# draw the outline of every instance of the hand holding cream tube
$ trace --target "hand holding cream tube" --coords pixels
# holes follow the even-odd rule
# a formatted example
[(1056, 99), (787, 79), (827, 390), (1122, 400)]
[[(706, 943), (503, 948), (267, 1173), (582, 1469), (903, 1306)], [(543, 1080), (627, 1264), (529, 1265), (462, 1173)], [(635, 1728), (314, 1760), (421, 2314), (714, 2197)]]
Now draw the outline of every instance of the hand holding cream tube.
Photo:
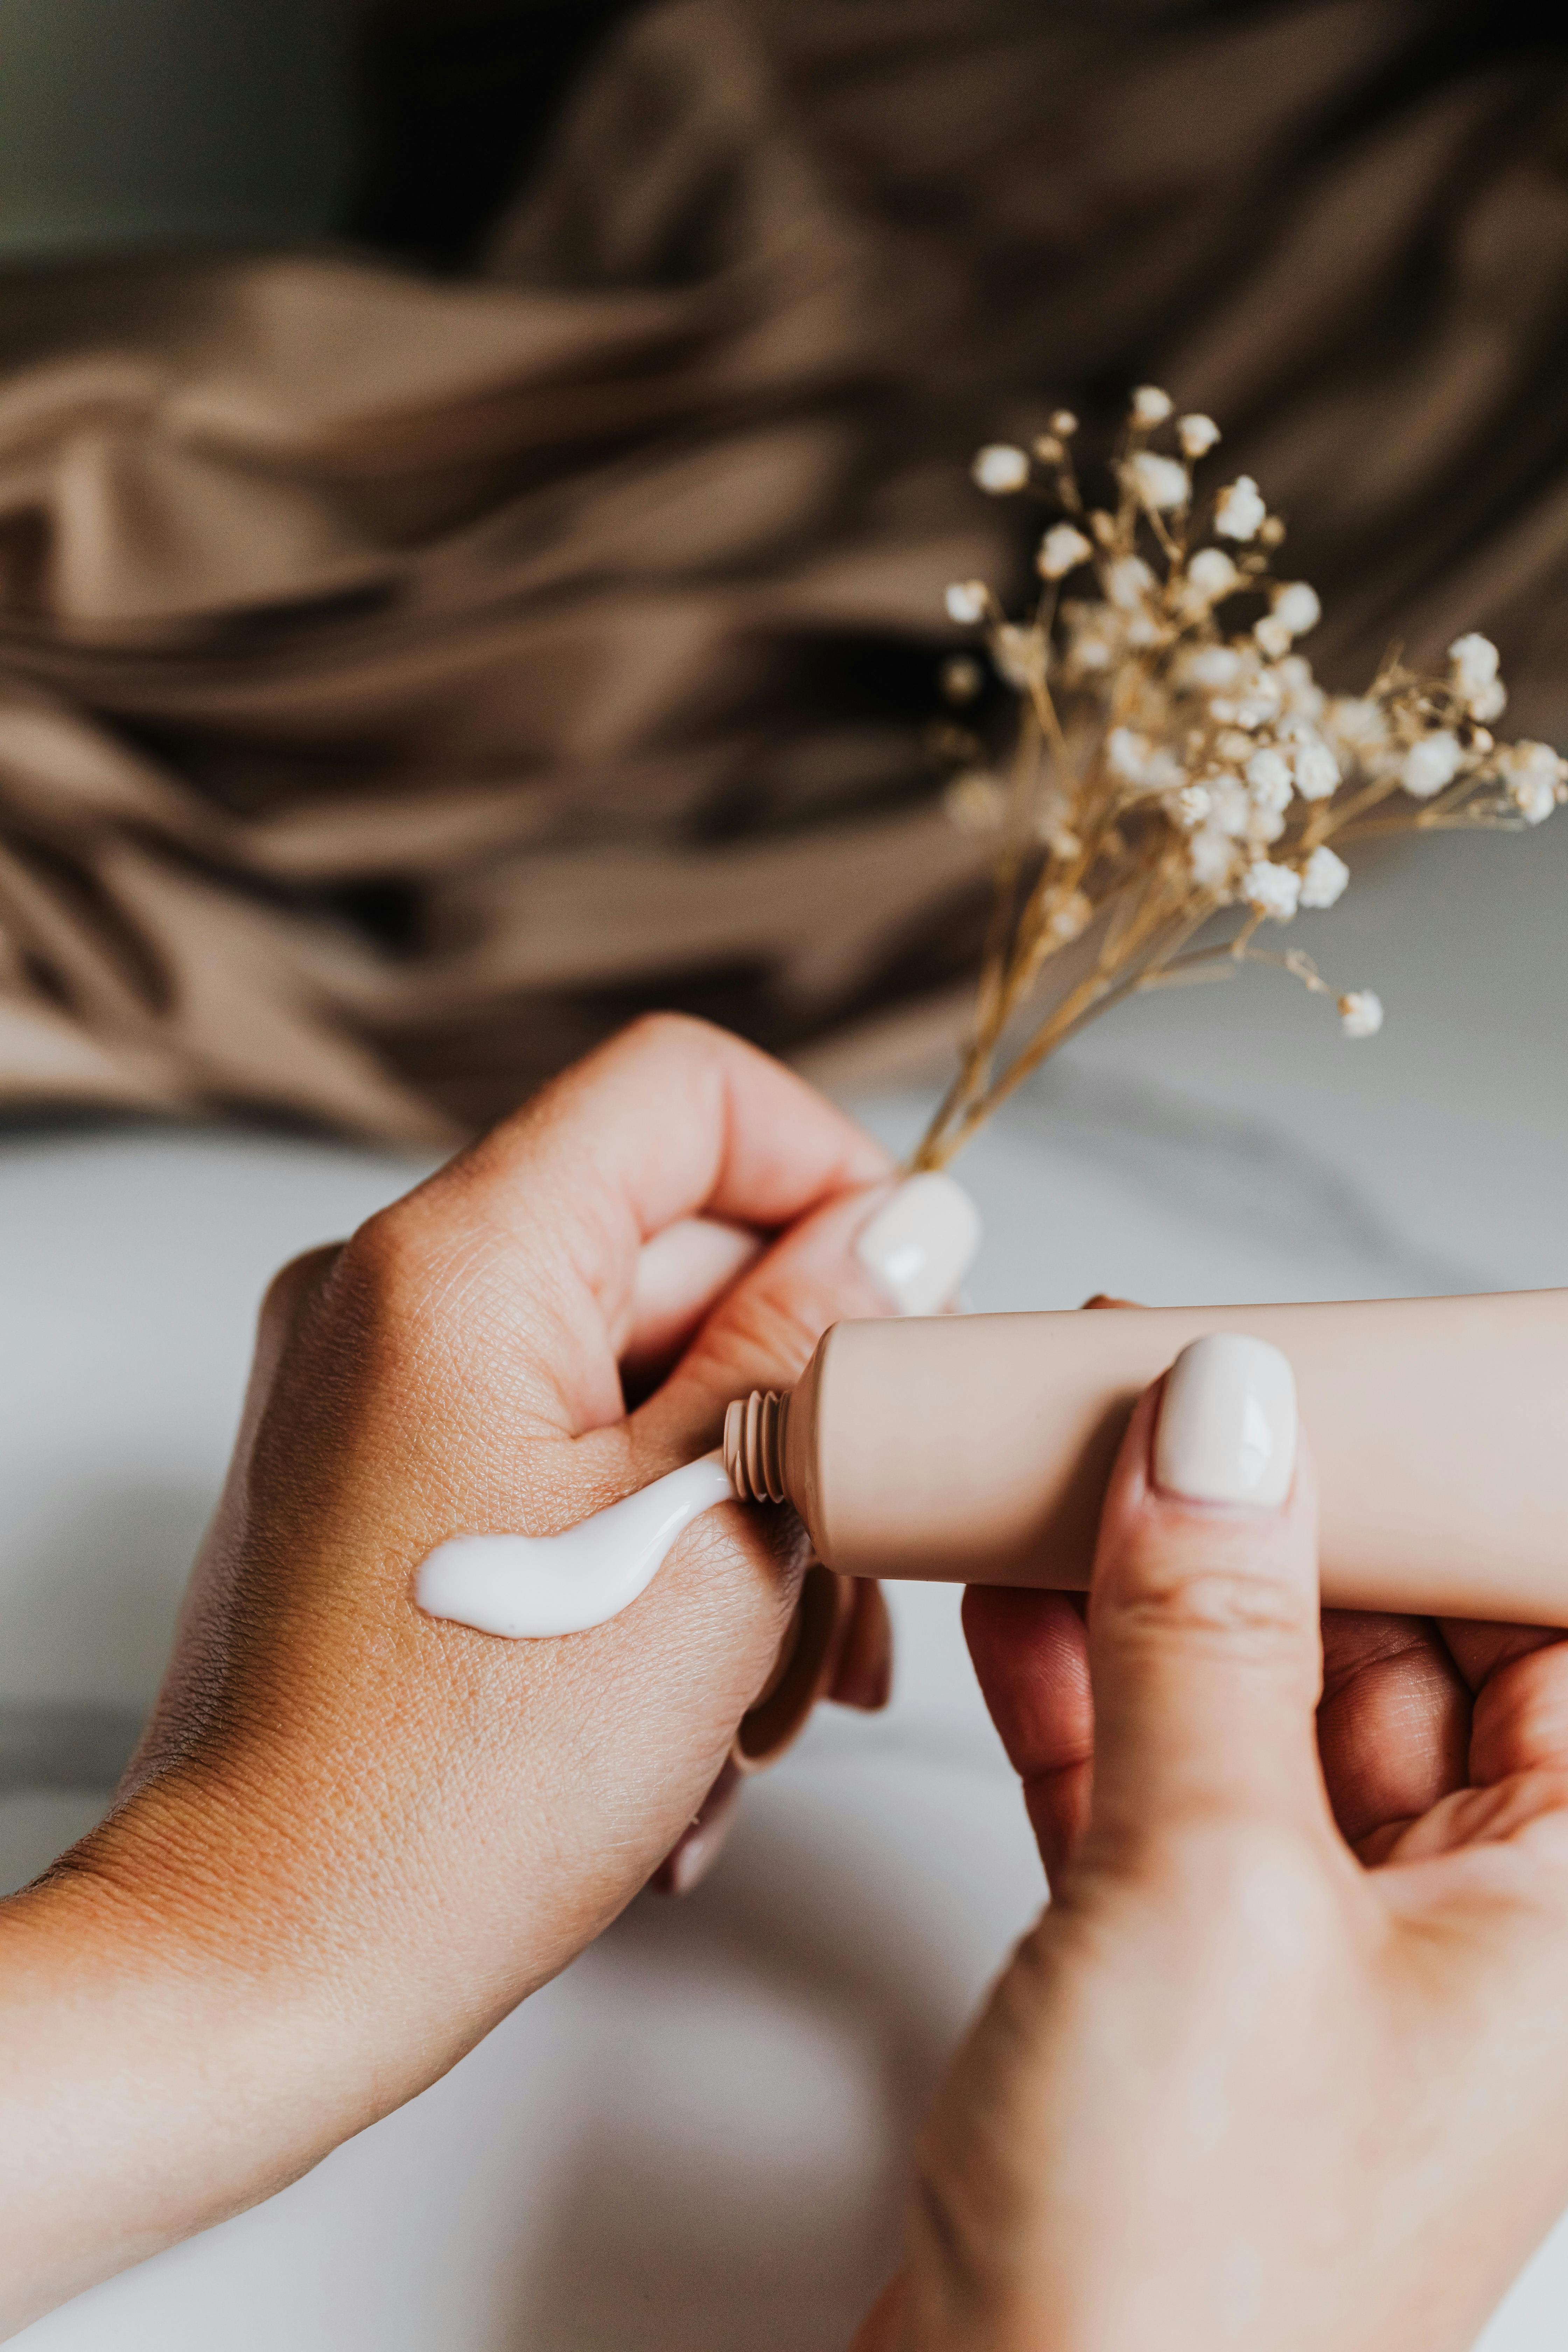
[(1193, 1341), (1215, 1331), (1242, 1332), (1273, 1343), (1290, 1361), (1319, 1466), (1322, 1500), (1321, 1576), (1328, 1604), (1549, 1624), (1568, 1624), (1568, 1291), (1408, 1301), (977, 1316), (834, 1326), (788, 1396), (756, 1395), (730, 1408), (724, 1460), (737, 1494), (794, 1503), (826, 1565), (846, 1575), (1070, 1588), (1088, 1586), (1101, 1497), (1121, 1433), (1135, 1397)]

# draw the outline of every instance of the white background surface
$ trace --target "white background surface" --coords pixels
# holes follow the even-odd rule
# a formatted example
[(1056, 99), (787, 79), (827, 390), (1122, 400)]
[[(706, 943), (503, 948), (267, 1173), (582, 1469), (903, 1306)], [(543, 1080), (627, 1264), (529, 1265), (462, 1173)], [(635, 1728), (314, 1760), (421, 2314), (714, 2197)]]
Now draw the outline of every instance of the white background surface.
[[(267, 2206), (88, 2295), (26, 2333), (29, 2352), (815, 2352), (841, 2345), (896, 2258), (898, 2209), (913, 2125), (970, 2007), (1041, 1897), (1038, 1864), (959, 1642), (952, 1593), (906, 1587), (894, 1594), (901, 1652), (895, 1706), (877, 1722), (826, 1710), (789, 1760), (747, 1792), (742, 1822), (714, 1878), (681, 1906), (642, 1899), (600, 1945), (433, 2090)], [(1297, 933), (1343, 982), (1378, 986), (1390, 1008), (1382, 1040), (1344, 1045), (1329, 1016), (1271, 976), (1149, 1002), (1096, 1030), (977, 1149), (964, 1171), (989, 1221), (973, 1306), (1068, 1305), (1102, 1286), (1157, 1303), (1568, 1284), (1568, 1221), (1561, 1189), (1568, 1137), (1568, 968), (1558, 912), (1568, 871), (1568, 817), (1540, 840), (1435, 844), (1358, 883), (1340, 910)], [(0, 1138), (0, 1743), (19, 1706), (72, 1702), (138, 1714), (153, 1694), (184, 1572), (222, 1473), (261, 1283), (286, 1255), (344, 1231), (409, 1176), (389, 1160), (266, 1138), (128, 1131)], [(95, 1816), (100, 1798), (0, 1790), (0, 1873), (17, 1884)], [(1557, 2352), (1568, 2333), (1568, 2239), (1559, 2233), (1493, 2326), (1488, 2352)], [(892, 1141), (910, 1139), (921, 1105), (904, 1097), (867, 1108)]]

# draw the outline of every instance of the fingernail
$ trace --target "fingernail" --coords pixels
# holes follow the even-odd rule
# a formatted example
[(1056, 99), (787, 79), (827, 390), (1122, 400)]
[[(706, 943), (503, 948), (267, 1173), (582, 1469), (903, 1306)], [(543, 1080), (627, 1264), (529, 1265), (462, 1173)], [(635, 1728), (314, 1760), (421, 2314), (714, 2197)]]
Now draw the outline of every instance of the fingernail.
[(902, 1314), (910, 1316), (933, 1314), (952, 1297), (978, 1253), (982, 1235), (981, 1219), (973, 1200), (956, 1181), (941, 1171), (925, 1171), (907, 1178), (870, 1220), (855, 1243), (857, 1256)]
[(1275, 1509), (1284, 1503), (1291, 1486), (1297, 1446), (1297, 1400), (1292, 1367), (1278, 1348), (1253, 1337), (1227, 1332), (1205, 1336), (1183, 1349), (1166, 1377), (1153, 1445), (1153, 1475), (1157, 1487), (1186, 1499)]
[(852, 1606), (843, 1634), (839, 1653), (826, 1696), (838, 1704), (868, 1712), (881, 1711), (890, 1700), (893, 1677), (893, 1635), (890, 1617), (879, 1583), (864, 1580), (855, 1585)]
[(760, 1234), (715, 1219), (694, 1217), (678, 1221), (643, 1244), (634, 1270), (630, 1339), (623, 1363), (628, 1368), (657, 1361), (682, 1343), (700, 1316), (762, 1253), (763, 1243)]
[(726, 1842), (738, 1809), (742, 1783), (739, 1770), (732, 1759), (728, 1759), (693, 1820), (650, 1879), (649, 1885), (654, 1892), (679, 1896), (692, 1892), (711, 1869)]

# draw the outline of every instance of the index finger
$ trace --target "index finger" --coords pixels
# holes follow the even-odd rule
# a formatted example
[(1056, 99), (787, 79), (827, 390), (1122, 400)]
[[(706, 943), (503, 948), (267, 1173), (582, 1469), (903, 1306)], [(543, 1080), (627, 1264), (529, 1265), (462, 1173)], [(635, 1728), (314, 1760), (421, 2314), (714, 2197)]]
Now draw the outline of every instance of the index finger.
[(470, 1272), (481, 1269), (490, 1340), (507, 1319), (507, 1300), (526, 1308), (534, 1339), (544, 1318), (561, 1340), (552, 1381), (575, 1431), (619, 1415), (620, 1399), (615, 1360), (632, 1326), (638, 1254), (645, 1243), (679, 1220), (700, 1214), (766, 1230), (789, 1225), (834, 1193), (879, 1181), (889, 1170), (888, 1155), (863, 1129), (798, 1076), (730, 1033), (680, 1015), (654, 1015), (638, 1022), (573, 1068), (384, 1214), (424, 1241), (467, 1287)]
[[(564, 1179), (568, 1223), (585, 1238), (598, 1239), (606, 1227), (636, 1248), (679, 1219), (700, 1213), (742, 1225), (778, 1227), (793, 1222), (830, 1192), (875, 1181), (890, 1169), (889, 1155), (865, 1130), (795, 1073), (732, 1034), (685, 1015), (656, 1014), (638, 1021), (561, 1076), (429, 1181), (433, 1193), (462, 1188), (524, 1240), (540, 1227), (537, 1186)], [(526, 1193), (513, 1181), (527, 1171)]]

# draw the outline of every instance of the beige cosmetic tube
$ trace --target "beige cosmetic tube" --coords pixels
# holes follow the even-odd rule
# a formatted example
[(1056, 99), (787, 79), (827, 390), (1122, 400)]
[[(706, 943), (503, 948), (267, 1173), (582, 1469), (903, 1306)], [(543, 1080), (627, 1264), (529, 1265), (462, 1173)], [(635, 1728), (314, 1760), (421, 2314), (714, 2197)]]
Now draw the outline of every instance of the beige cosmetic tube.
[(1291, 1361), (1321, 1491), (1321, 1562), (1324, 1597), (1331, 1605), (1568, 1625), (1568, 1290), (1403, 1301), (991, 1315), (837, 1324), (826, 1334), (802, 1380), (787, 1396), (756, 1394), (730, 1407), (724, 1460), (739, 1494), (794, 1504), (826, 1565), (847, 1576), (1067, 1588), (1089, 1585), (1100, 1499), (1132, 1402), (1189, 1342), (1211, 1331), (1242, 1331), (1276, 1343)]

